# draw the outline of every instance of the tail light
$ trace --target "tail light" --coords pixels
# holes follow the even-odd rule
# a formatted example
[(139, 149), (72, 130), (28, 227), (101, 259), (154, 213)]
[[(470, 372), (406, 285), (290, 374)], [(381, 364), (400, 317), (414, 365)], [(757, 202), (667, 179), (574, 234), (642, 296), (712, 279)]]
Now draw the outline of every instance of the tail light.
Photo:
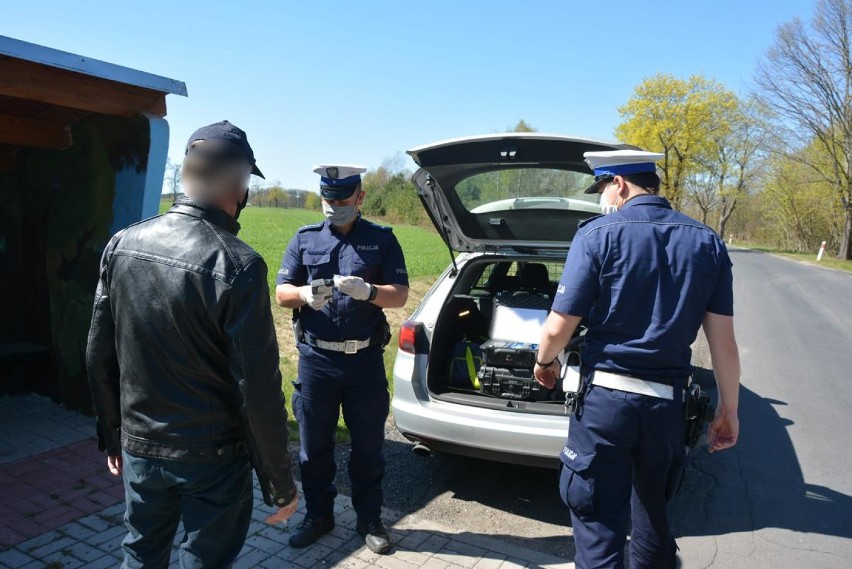
[(415, 354), (417, 346), (417, 341), (418, 323), (408, 320), (401, 325), (398, 344), (400, 350), (408, 353)]

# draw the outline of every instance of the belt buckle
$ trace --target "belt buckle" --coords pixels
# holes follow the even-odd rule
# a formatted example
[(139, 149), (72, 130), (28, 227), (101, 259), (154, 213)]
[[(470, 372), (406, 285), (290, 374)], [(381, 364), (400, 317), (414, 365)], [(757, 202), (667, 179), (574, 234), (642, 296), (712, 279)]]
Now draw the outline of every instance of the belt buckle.
[(358, 349), (357, 344), (357, 340), (344, 340), (344, 354), (353, 354), (357, 353)]

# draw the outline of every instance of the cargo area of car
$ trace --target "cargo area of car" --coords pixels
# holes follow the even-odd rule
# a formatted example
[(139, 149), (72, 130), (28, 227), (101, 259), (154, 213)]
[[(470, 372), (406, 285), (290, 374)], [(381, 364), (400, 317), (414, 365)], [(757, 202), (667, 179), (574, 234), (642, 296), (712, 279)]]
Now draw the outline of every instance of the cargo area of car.
[[(471, 356), (490, 338), (495, 306), (502, 304), (547, 311), (553, 299), (564, 264), (564, 257), (512, 257), (486, 255), (479, 259), (471, 260), (461, 268), (454, 287), (437, 320), (433, 332), (427, 376), (427, 384), (430, 394), (437, 399), (478, 406), (524, 412), (562, 414), (565, 395), (559, 386), (550, 392), (530, 383), (527, 379), (531, 374), (532, 364), (528, 361), (498, 368), (496, 372), (481, 378), (479, 372), (482, 362)], [(476, 380), (471, 360), (476, 363)], [(485, 371), (494, 371), (487, 365)]]

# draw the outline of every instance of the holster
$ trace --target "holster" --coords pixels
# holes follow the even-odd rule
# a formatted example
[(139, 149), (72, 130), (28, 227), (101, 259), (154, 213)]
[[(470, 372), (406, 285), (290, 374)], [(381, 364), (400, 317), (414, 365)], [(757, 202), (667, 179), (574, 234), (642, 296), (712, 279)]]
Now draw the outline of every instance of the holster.
[(705, 423), (711, 421), (715, 412), (714, 408), (710, 403), (710, 399), (708, 394), (702, 390), (698, 384), (692, 383), (688, 389), (684, 406), (685, 420), (685, 445), (690, 448), (693, 448), (697, 445), (703, 431)]
[(297, 344), (304, 341), (304, 334), (300, 320), (300, 308), (295, 308), (292, 312), (292, 321), (291, 323), (294, 336), (294, 339)]

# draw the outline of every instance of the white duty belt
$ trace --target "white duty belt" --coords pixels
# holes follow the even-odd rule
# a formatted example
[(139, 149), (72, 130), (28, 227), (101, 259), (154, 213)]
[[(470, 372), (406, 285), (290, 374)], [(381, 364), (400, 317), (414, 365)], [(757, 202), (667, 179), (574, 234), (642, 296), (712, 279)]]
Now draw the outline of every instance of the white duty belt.
[(311, 336), (305, 335), (305, 342), (313, 346), (321, 349), (345, 353), (346, 354), (354, 354), (363, 349), (368, 347), (371, 343), (371, 339), (361, 340), (327, 341), (309, 337)]
[(673, 386), (664, 384), (598, 370), (594, 370), (592, 384), (611, 389), (650, 396), (664, 399), (673, 400)]

